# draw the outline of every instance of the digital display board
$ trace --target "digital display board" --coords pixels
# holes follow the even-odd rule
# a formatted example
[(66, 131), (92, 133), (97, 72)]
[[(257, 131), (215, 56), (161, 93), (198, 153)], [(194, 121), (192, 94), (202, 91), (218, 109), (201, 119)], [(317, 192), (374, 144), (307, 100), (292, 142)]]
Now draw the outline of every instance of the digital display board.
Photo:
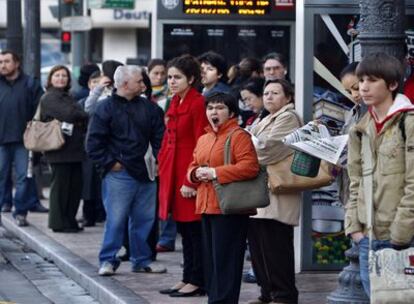
[(259, 16), (268, 15), (271, 13), (272, 5), (272, 1), (268, 0), (183, 0), (183, 13), (189, 15), (228, 15)]
[(181, 20), (185, 19), (188, 20), (222, 20), (226, 21), (231, 20), (242, 20), (281, 21), (291, 21), (295, 20), (295, 0), (157, 0), (157, 20), (170, 20), (174, 19)]

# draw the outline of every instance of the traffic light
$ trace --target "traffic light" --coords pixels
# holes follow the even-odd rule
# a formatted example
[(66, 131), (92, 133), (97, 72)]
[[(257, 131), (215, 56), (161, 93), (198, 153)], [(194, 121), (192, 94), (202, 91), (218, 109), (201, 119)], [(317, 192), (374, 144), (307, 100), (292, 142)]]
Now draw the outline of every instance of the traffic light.
[(71, 51), (71, 39), (72, 37), (71, 32), (63, 31), (61, 33), (61, 52), (66, 53), (70, 53)]

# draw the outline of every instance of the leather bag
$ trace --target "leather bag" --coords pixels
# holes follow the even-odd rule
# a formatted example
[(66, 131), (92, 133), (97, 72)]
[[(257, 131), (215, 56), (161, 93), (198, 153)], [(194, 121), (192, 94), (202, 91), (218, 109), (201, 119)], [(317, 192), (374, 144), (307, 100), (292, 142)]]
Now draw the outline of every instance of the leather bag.
[(318, 173), (316, 177), (308, 177), (294, 174), (291, 170), (292, 163), (294, 158), (293, 152), (291, 155), (277, 163), (273, 164), (267, 166), (268, 180), (268, 186), (271, 192), (275, 194), (283, 194), (296, 193), (300, 191), (315, 189), (326, 186), (332, 183), (335, 179), (332, 173), (331, 166), (325, 161), (321, 161)]
[(367, 227), (369, 235), (369, 272), (371, 293), (370, 298), (371, 303), (380, 304), (391, 303), (395, 304), (408, 303), (414, 303), (414, 247), (399, 251), (389, 248), (376, 251), (372, 250), (373, 230), (373, 167), (371, 155), (369, 139), (367, 135), (362, 135), (363, 163), (364, 161), (363, 176), (363, 189), (364, 198), (367, 208)]
[(23, 140), (25, 148), (31, 151), (38, 152), (44, 152), (56, 150), (60, 149), (64, 145), (65, 141), (64, 137), (61, 130), (61, 122), (55, 119), (49, 122), (40, 122), (40, 102), (37, 108), (36, 113), (32, 121), (28, 122), (26, 129), (23, 136)]
[[(226, 184), (221, 184), (216, 181), (212, 181), (215, 188), (219, 202), (219, 206), (223, 214), (238, 214), (257, 208), (262, 208), (267, 206), (270, 204), (269, 195), (267, 184), (267, 174), (265, 168), (261, 167), (258, 176), (252, 179), (241, 181), (237, 181)], [(224, 165), (231, 164), (231, 137), (233, 133), (239, 129), (235, 129), (227, 137), (224, 149)], [(242, 131), (245, 132), (244, 130), (240, 129)]]

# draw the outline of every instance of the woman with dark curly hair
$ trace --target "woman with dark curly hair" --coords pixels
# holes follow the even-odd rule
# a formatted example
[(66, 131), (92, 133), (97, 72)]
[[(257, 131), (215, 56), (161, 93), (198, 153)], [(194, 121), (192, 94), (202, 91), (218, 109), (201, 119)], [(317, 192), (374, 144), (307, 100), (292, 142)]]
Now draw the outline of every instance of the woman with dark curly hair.
[(182, 281), (167, 289), (159, 292), (175, 297), (200, 295), (204, 294), (201, 250), (201, 228), (200, 215), (195, 215), (195, 205), (196, 187), (186, 179), (186, 173), (188, 166), (191, 161), (194, 148), (199, 137), (204, 133), (204, 129), (208, 123), (205, 112), (204, 97), (195, 89), (200, 81), (200, 66), (197, 60), (188, 54), (172, 59), (168, 64), (168, 85), (170, 90), (174, 95), (166, 115), (166, 130), (158, 157), (160, 186), (159, 195), (159, 213), (161, 219), (166, 220), (170, 212), (177, 224), (177, 229), (182, 237), (184, 264)]
[(67, 125), (66, 131), (64, 132), (65, 144), (58, 150), (46, 152), (45, 155), (47, 160), (50, 164), (52, 171), (52, 176), (50, 192), (49, 227), (55, 232), (77, 232), (83, 229), (78, 226), (78, 224), (75, 217), (79, 206), (82, 192), (82, 161), (85, 160), (84, 141), (84, 137), (86, 133), (88, 115), (69, 93), (71, 82), (70, 72), (66, 66), (58, 65), (52, 68), (48, 76), (46, 87), (46, 92), (40, 100), (41, 120), (45, 122), (55, 119)]

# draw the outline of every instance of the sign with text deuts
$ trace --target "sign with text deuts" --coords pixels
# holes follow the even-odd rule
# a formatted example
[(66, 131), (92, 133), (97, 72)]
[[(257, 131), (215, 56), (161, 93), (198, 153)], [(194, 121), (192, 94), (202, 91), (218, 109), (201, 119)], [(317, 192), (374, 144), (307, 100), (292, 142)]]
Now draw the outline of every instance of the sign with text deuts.
[(63, 31), (88, 31), (92, 29), (92, 21), (90, 17), (88, 16), (73, 16), (69, 17), (66, 17), (62, 18), (61, 27)]

